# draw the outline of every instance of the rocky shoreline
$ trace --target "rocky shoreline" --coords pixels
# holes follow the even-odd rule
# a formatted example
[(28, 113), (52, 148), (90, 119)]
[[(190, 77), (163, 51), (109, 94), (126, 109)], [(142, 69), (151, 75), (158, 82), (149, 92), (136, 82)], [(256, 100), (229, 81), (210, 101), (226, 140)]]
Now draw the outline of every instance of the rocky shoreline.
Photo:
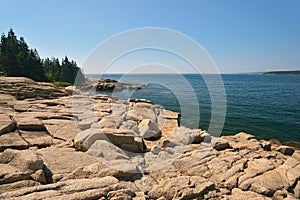
[(145, 84), (141, 84), (125, 83), (117, 81), (112, 79), (98, 78), (87, 78), (86, 81), (86, 85), (81, 87), (82, 90), (90, 90), (104, 92), (109, 92), (125, 90), (137, 90), (141, 89), (146, 86)]
[(196, 129), (192, 130), (188, 128), (180, 126), (178, 122), (179, 114), (162, 108), (145, 99), (129, 99), (125, 101), (105, 95), (73, 94), (74, 88), (60, 89), (49, 83), (38, 83), (26, 78), (18, 78), (0, 77), (0, 199), (133, 199), (137, 200), (148, 199), (284, 199), (300, 199), (300, 151), (291, 147), (262, 140), (258, 140), (252, 135), (243, 132), (232, 136), (213, 137), (204, 130)]

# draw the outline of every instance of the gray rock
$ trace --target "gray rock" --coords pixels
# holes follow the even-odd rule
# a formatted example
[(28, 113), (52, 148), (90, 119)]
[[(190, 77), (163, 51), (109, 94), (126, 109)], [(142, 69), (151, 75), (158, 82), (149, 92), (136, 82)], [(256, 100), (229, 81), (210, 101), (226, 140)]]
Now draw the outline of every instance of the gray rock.
[(89, 117), (91, 118), (86, 118), (81, 121), (78, 123), (78, 127), (82, 130), (85, 130), (90, 128), (92, 124), (98, 121), (100, 119), (97, 117)]
[(110, 115), (108, 116), (104, 116), (98, 123), (99, 127), (102, 128), (111, 128), (111, 129), (115, 128), (115, 129), (119, 127), (121, 125), (121, 121), (120, 121), (119, 117), (115, 117)]
[(130, 132), (134, 135), (138, 135), (138, 131), (139, 129), (137, 125), (137, 122), (136, 122), (132, 120), (125, 120), (127, 121), (123, 121), (121, 127), (120, 125), (120, 129), (125, 131), (126, 132)]
[(186, 145), (191, 144), (199, 140), (200, 133), (196, 131), (193, 131), (190, 129), (182, 126), (178, 128), (175, 134), (176, 134), (175, 138), (174, 139), (177, 143)]
[(142, 121), (144, 119), (150, 119), (155, 122), (156, 120), (156, 116), (153, 110), (149, 109), (150, 108), (140, 107), (134, 107), (134, 108), (128, 111), (127, 114), (127, 120), (133, 120), (137, 122)]
[(89, 147), (88, 151), (91, 155), (97, 158), (100, 158), (108, 161), (113, 160), (126, 159), (130, 159), (130, 157), (128, 157), (125, 151), (113, 144), (108, 141), (104, 140), (97, 140)]
[(149, 119), (143, 119), (140, 123), (138, 127), (139, 127), (139, 134), (145, 139), (159, 139), (161, 136), (161, 132), (159, 128), (157, 123), (152, 121)]

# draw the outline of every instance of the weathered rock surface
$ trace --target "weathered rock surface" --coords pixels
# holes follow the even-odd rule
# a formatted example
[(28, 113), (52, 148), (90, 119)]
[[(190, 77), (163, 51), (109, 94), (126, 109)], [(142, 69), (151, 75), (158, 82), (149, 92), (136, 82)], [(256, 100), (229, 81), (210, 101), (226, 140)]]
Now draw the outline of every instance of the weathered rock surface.
[(100, 94), (96, 95), (82, 94), (72, 91), (73, 96), (64, 96), (66, 92), (56, 92), (57, 88), (48, 84), (38, 83), (25, 78), (4, 79), (0, 77), (0, 199), (163, 199), (300, 199), (300, 151), (275, 141), (259, 141), (253, 135), (242, 132), (232, 136), (214, 137), (205, 131), (198, 129), (191, 129), (180, 126), (179, 121), (180, 114), (162, 108), (145, 99), (130, 99), (126, 101)]
[(4, 150), (9, 148), (16, 149), (26, 149), (30, 146), (29, 145), (24, 139), (23, 140), (17, 132), (11, 132), (9, 133), (5, 133), (7, 134), (0, 135), (0, 152), (4, 151)]
[(10, 94), (18, 99), (22, 99), (33, 98), (37, 97), (42, 98), (51, 99), (64, 96), (65, 96), (69, 95), (62, 90), (52, 84), (46, 83), (36, 82), (28, 78), (22, 77), (0, 77), (0, 93), (5, 94)]
[(49, 170), (50, 170), (53, 175), (57, 174), (61, 174), (62, 175), (67, 174), (73, 172), (76, 168), (95, 163), (97, 160), (93, 157), (88, 154), (82, 152), (78, 152), (71, 148), (64, 148), (51, 147), (47, 148), (43, 148), (36, 151), (36, 155), (37, 154), (43, 159), (45, 164)]
[(163, 197), (167, 199), (186, 199), (199, 198), (203, 197), (205, 193), (209, 191), (214, 189), (214, 183), (202, 177), (198, 176), (181, 176), (177, 178), (173, 178), (161, 181), (159, 185), (154, 186), (149, 192), (149, 197), (153, 199), (159, 199), (157, 198)]
[[(0, 198), (3, 199), (52, 199), (132, 199), (135, 195), (134, 191), (131, 190), (130, 187), (125, 184), (120, 185), (118, 179), (110, 176), (106, 176), (108, 177), (99, 178), (85, 179), (65, 180), (57, 183), (45, 185), (36, 186), (22, 189), (15, 191), (7, 192), (0, 194)], [(113, 198), (118, 197), (120, 198)]]
[[(74, 142), (76, 143), (75, 148), (79, 147), (78, 148), (78, 150), (85, 149), (87, 149), (91, 147), (95, 141), (102, 140), (108, 141), (124, 150), (137, 153), (140, 152), (144, 152), (145, 150), (145, 145), (142, 139), (139, 139), (139, 138), (122, 131), (123, 130), (115, 129), (89, 129), (79, 133), (79, 137), (76, 137)], [(83, 145), (84, 147), (81, 146)]]
[(45, 129), (44, 125), (41, 120), (34, 118), (24, 118), (22, 119), (17, 121), (18, 128), (21, 130), (28, 131), (44, 131)]
[(13, 131), (16, 127), (16, 123), (12, 120), (10, 116), (6, 114), (0, 114), (0, 135), (6, 133)]
[(294, 153), (294, 149), (292, 147), (286, 146), (279, 146), (276, 150), (286, 155), (292, 155)]
[(25, 150), (21, 151), (8, 149), (6, 150), (0, 154), (0, 164), (1, 168), (0, 181), (1, 184), (10, 183), (23, 180), (31, 179), (31, 175), (32, 175), (38, 170), (42, 169), (43, 167), (43, 160), (39, 158), (40, 157), (30, 150)]
[(139, 84), (127, 83), (119, 82), (115, 80), (110, 79), (98, 78), (88, 78), (86, 81), (86, 87), (85, 85), (84, 89), (92, 89), (97, 91), (101, 91), (110, 92), (124, 90), (136, 90), (141, 89), (146, 86), (143, 84)]
[(243, 191), (237, 188), (235, 188), (232, 190), (232, 194), (229, 197), (229, 199), (236, 200), (247, 200), (251, 199), (256, 200), (270, 200), (272, 199), (258, 194), (254, 192), (248, 191)]
[(78, 129), (77, 128), (74, 121), (70, 120), (58, 119), (49, 119), (47, 120), (43, 120), (44, 125), (49, 134), (55, 138), (57, 138), (65, 141), (69, 141), (73, 140), (78, 133)]
[(142, 138), (147, 139), (157, 139), (161, 137), (161, 132), (159, 128), (158, 127), (157, 123), (152, 121), (149, 119), (143, 119), (139, 124), (139, 132)]
[(35, 146), (40, 148), (45, 147), (51, 146), (54, 142), (54, 138), (50, 136), (47, 132), (33, 131), (20, 131), (20, 134), (23, 139), (28, 143), (28, 145), (32, 147)]

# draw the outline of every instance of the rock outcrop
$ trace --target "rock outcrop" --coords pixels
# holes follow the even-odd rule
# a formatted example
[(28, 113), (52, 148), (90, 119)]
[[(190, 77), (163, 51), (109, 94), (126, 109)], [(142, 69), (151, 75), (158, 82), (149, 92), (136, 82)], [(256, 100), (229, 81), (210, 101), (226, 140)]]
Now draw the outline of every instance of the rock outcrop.
[(54, 85), (50, 83), (38, 82), (36, 82), (28, 78), (22, 77), (0, 77), (0, 94), (10, 94), (18, 99), (23, 100), (21, 99), (35, 98), (39, 98), (52, 99), (64, 96), (67, 96), (68, 94)]
[[(289, 146), (262, 140), (258, 140), (252, 135), (243, 132), (230, 136), (215, 137), (203, 130), (197, 129), (193, 130), (179, 125), (179, 114), (162, 108), (145, 99), (131, 99), (124, 101), (105, 95), (89, 95), (73, 94), (73, 96), (61, 96), (53, 99), (36, 97), (21, 100), (15, 93), (11, 93), (12, 89), (0, 89), (0, 113), (0, 199), (133, 199), (137, 200), (150, 199), (300, 199), (300, 151)], [(28, 84), (29, 80), (25, 79), (23, 85)], [(40, 83), (35, 86), (44, 88)]]
[(102, 92), (110, 92), (124, 90), (137, 90), (141, 89), (146, 86), (143, 84), (126, 83), (120, 82), (117, 81), (112, 79), (98, 78), (88, 78), (86, 81), (86, 86), (84, 86), (81, 88), (85, 90), (89, 89)]

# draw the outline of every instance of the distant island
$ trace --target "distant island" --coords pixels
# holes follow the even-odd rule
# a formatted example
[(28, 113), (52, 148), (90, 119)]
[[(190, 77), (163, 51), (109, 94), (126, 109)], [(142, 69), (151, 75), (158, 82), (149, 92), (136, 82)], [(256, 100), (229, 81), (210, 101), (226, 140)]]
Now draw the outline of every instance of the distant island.
[(263, 73), (263, 75), (295, 75), (299, 76), (300, 74), (300, 70), (297, 70), (293, 71), (272, 71)]

